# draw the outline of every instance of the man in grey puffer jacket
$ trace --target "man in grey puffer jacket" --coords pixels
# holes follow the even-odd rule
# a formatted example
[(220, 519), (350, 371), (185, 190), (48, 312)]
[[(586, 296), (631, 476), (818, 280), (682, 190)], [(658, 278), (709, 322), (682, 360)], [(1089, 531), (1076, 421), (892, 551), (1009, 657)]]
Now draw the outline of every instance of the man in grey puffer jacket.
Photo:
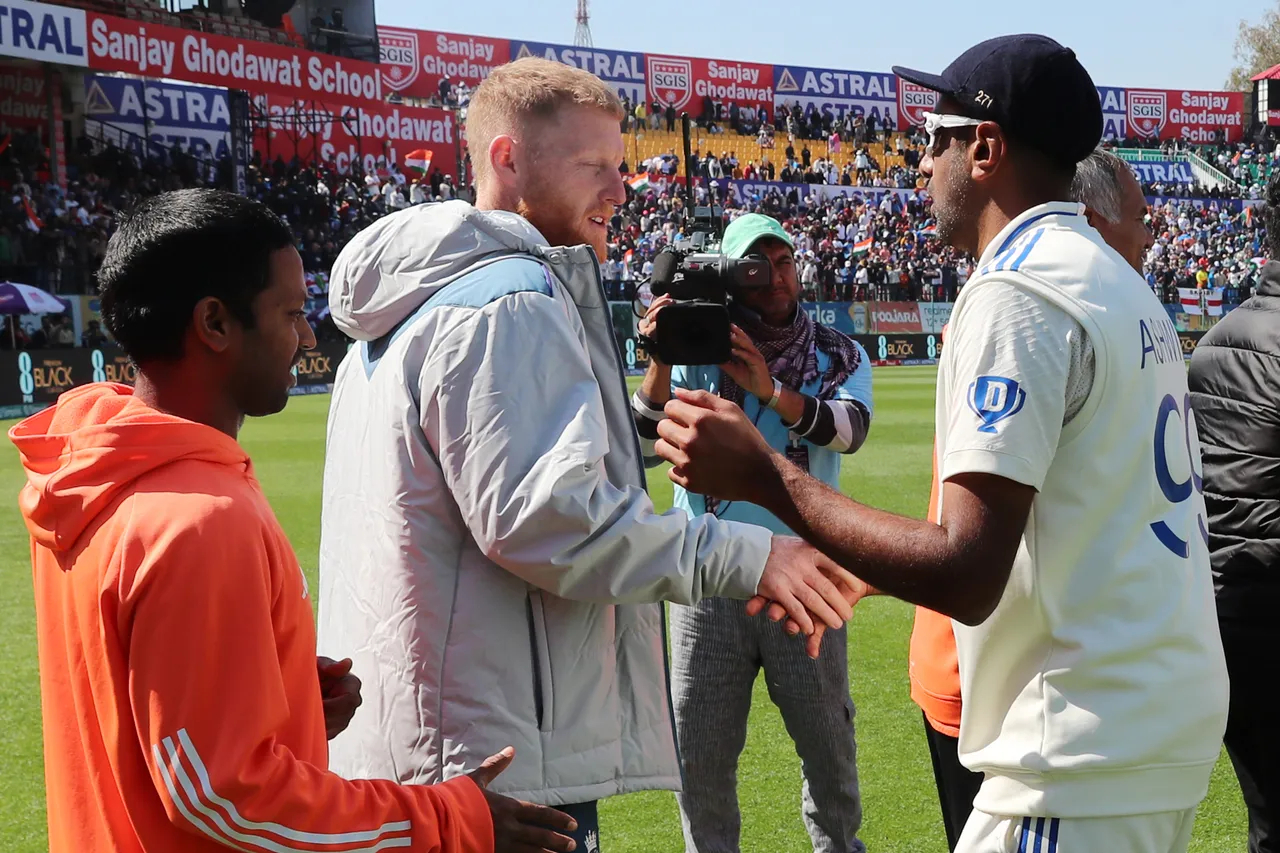
[(338, 372), (328, 428), (320, 564), (320, 645), (353, 658), (365, 703), (346, 732), (332, 743), (331, 767), (343, 774), (428, 783), (465, 773), (503, 746), (515, 745), (516, 760), (491, 786), (497, 792), (561, 808), (578, 820), (578, 850), (594, 848), (597, 799), (629, 791), (680, 788), (666, 672), (662, 599), (690, 604), (706, 596), (774, 599), (799, 616), (807, 634), (815, 623), (838, 627), (849, 617), (859, 582), (802, 543), (750, 525), (655, 511), (644, 489), (644, 470), (597, 263), (605, 253), (605, 224), (623, 198), (618, 98), (593, 75), (543, 60), (524, 60), (495, 70), (470, 102), (468, 130), (478, 189), (476, 208), (458, 201), (413, 208), (382, 219), (346, 246), (332, 272), (330, 303), (335, 323), (357, 340)]

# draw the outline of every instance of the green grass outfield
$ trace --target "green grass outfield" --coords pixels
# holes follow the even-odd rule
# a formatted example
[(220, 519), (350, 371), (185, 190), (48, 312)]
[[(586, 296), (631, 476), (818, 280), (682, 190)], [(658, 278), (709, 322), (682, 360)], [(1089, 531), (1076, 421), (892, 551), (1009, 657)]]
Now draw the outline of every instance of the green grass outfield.
[[(862, 836), (871, 851), (946, 851), (919, 711), (908, 697), (907, 654), (912, 610), (900, 602), (873, 598), (859, 606), (850, 630), (850, 679), (856, 704), (860, 772), (865, 813)], [(0, 465), (0, 492), (6, 495), (0, 514), (0, 648), (4, 648), (6, 675), (0, 701), (0, 852), (32, 853), (46, 849), (39, 701), (28, 541), (13, 498), (23, 480), (15, 453), (9, 448)], [(841, 475), (841, 490), (874, 505), (915, 516), (923, 516), (929, 492), (934, 368), (892, 368), (876, 372), (876, 416), (866, 448), (846, 461)], [(328, 396), (295, 397), (284, 414), (248, 423), (242, 437), (270, 499), (315, 589), (324, 426)], [(743, 819), (743, 850), (752, 853), (810, 850), (800, 817), (800, 765), (778, 715), (758, 680), (748, 739), (738, 775)], [(664, 853), (682, 850), (678, 813), (670, 793), (650, 793), (615, 798), (603, 805), (602, 818), (605, 849), (611, 853)], [(1224, 757), (1215, 771), (1209, 796), (1200, 811), (1191, 850), (1205, 853), (1236, 853), (1245, 849), (1245, 817), (1234, 775)], [(671, 489), (663, 471), (654, 471), (649, 481), (658, 507), (670, 506)]]

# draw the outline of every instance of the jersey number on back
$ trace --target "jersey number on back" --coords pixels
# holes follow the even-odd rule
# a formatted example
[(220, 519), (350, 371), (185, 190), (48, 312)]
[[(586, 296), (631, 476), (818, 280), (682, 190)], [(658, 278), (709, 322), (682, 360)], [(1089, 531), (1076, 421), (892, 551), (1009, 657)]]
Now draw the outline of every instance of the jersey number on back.
[[(1181, 407), (1174, 395), (1166, 395), (1160, 403), (1154, 434), (1154, 458), (1156, 479), (1163, 494), (1172, 504), (1179, 504), (1203, 492), (1203, 480), (1196, 470), (1199, 455), (1198, 441), (1193, 449), (1192, 437), (1194, 432), (1189, 394), (1185, 396)], [(1170, 420), (1176, 414), (1182, 423), (1183, 431), (1182, 441), (1178, 443), (1176, 433), (1173, 437), (1175, 449), (1185, 448), (1188, 473), (1185, 480), (1178, 482), (1170, 471), (1169, 438)], [(1162, 544), (1179, 557), (1188, 559), (1190, 552), (1190, 539), (1184, 539), (1162, 519), (1150, 525), (1153, 532)], [(1197, 513), (1197, 526), (1203, 539), (1208, 543), (1208, 533), (1203, 514)]]

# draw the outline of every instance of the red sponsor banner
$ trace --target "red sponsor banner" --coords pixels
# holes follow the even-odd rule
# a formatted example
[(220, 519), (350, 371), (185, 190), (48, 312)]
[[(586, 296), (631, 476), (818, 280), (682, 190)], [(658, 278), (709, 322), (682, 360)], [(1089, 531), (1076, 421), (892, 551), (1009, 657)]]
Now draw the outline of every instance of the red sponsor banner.
[(898, 110), (903, 122), (916, 126), (923, 126), (925, 119), (923, 114), (934, 110), (938, 99), (937, 92), (914, 83), (898, 78), (897, 85)]
[(292, 47), (228, 37), (93, 13), (87, 13), (89, 40), (89, 68), (96, 70), (163, 78), (243, 90), (253, 93), (268, 92), (292, 97), (342, 103), (385, 100), (385, 94), (377, 64), (303, 50)]
[(646, 58), (646, 74), (649, 97), (664, 106), (671, 104), (678, 112), (685, 111), (695, 117), (701, 115), (704, 97), (726, 104), (733, 102), (740, 107), (767, 108), (771, 117), (774, 110), (773, 65), (725, 60), (664, 56), (648, 54)]
[(1244, 94), (1237, 92), (1136, 89), (1131, 88), (1126, 91), (1128, 132), (1134, 136), (1164, 139), (1181, 138), (1193, 143), (1213, 143), (1220, 130), (1227, 143), (1243, 139), (1244, 121)]
[[(38, 132), (42, 139), (46, 139), (50, 116), (49, 109), (51, 95), (48, 89), (50, 83), (42, 66), (35, 64), (0, 63), (0, 130), (14, 129)], [(59, 92), (52, 95), (60, 101)], [(53, 79), (56, 86), (56, 75)]]
[(279, 156), (287, 161), (296, 156), (305, 161), (319, 160), (331, 163), (344, 175), (356, 164), (367, 173), (387, 164), (399, 164), (408, 176), (414, 174), (403, 167), (405, 159), (412, 150), (425, 149), (431, 152), (431, 172), (438, 168), (442, 173), (457, 178), (458, 130), (453, 112), (444, 109), (370, 104), (326, 107), (317, 103), (263, 95), (255, 100), (256, 108), (270, 116), (267, 129), (254, 132), (254, 146), (267, 161)]
[(869, 308), (871, 332), (876, 333), (888, 332), (903, 333), (919, 333), (923, 331), (919, 307), (916, 302), (871, 302)]
[(473, 88), (486, 78), (494, 67), (507, 63), (510, 58), (510, 40), (440, 32), (379, 26), (377, 30), (380, 44), (381, 73), (384, 90), (398, 92), (404, 97), (425, 99), (440, 95), (440, 81), (446, 77), (454, 84), (462, 82)]

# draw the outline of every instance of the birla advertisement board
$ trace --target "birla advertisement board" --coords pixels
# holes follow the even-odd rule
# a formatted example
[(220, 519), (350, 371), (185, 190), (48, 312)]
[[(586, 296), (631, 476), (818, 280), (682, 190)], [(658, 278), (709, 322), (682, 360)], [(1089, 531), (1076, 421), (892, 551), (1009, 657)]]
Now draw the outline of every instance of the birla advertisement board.
[(695, 118), (701, 115), (705, 99), (754, 109), (765, 108), (772, 118), (774, 106), (773, 66), (768, 64), (646, 54), (646, 80), (650, 101), (657, 101), (662, 107), (673, 106), (677, 112), (687, 112)]
[(425, 100), (440, 95), (440, 82), (447, 77), (452, 85), (463, 81), (472, 89), (485, 79), (494, 68), (511, 60), (511, 42), (507, 39), (385, 26), (377, 27), (380, 46), (380, 67), (382, 84), (388, 93), (397, 92), (401, 97)]
[(645, 100), (647, 96), (645, 76), (645, 56), (641, 53), (535, 42), (512, 40), (510, 54), (512, 62), (527, 57), (543, 58), (587, 71), (609, 84), (611, 89), (621, 97), (626, 96), (632, 104)]
[(848, 114), (874, 116), (879, 123), (887, 114), (897, 128), (897, 78), (893, 74), (858, 71), (846, 71), (785, 65), (774, 65), (774, 94), (775, 106), (780, 109), (798, 103), (805, 110), (812, 106), (823, 115), (835, 120), (843, 120)]

